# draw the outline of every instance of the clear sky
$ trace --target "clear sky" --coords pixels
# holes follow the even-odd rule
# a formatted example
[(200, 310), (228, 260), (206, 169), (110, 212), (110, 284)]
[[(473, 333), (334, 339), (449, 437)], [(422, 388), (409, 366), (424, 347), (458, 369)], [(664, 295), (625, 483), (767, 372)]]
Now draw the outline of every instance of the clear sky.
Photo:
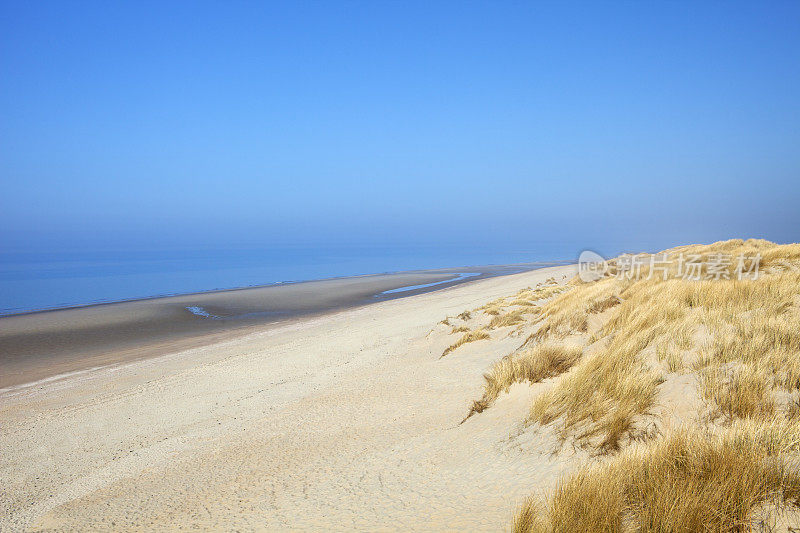
[(285, 242), (430, 243), (481, 246), (496, 238), (512, 247), (561, 240), (596, 246), (659, 248), (682, 243), (752, 235), (782, 242), (800, 241), (800, 2), (361, 2), (36, 2), (3, 0), (0, 10), (0, 243), (6, 249), (47, 247), (262, 246)]

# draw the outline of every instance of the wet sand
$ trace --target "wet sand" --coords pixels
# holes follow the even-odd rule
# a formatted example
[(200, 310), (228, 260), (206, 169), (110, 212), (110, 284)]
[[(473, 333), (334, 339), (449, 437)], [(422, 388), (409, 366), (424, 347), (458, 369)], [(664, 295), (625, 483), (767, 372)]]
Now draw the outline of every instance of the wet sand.
[[(372, 275), (199, 293), (105, 304), (0, 317), (0, 390), (70, 373), (207, 345), (257, 330), (267, 324), (429, 292), (476, 280), (539, 268), (552, 262), (517, 265), (460, 268)], [(460, 273), (470, 273), (469, 277), (459, 277)], [(411, 289), (393, 292), (405, 286)]]

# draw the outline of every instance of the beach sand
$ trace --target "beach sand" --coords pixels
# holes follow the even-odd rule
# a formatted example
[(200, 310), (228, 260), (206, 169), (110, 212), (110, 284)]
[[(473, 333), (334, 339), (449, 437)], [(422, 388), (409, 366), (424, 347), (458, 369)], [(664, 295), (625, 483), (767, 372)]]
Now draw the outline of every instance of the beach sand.
[[(162, 355), (82, 371), (32, 386), (13, 386), (0, 393), (0, 529), (154, 529), (193, 528), (287, 530), (507, 530), (517, 504), (534, 490), (551, 488), (559, 474), (586, 458), (571, 449), (552, 455), (554, 437), (546, 433), (519, 435), (509, 421), (523, 421), (533, 395), (551, 384), (515, 385), (491, 409), (460, 424), (482, 389), (482, 373), (495, 361), (521, 345), (524, 335), (505, 334), (467, 344), (442, 359), (441, 353), (455, 338), (439, 321), (553, 277), (562, 283), (575, 274), (575, 266), (563, 266), (480, 280), (424, 294), (255, 326), (195, 348), (178, 350), (162, 347)], [(210, 313), (222, 310), (205, 302)]]

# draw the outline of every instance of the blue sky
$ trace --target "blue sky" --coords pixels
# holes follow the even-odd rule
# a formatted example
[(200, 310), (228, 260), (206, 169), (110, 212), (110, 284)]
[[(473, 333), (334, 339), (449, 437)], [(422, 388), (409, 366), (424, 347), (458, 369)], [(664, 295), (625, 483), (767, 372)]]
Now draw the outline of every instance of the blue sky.
[(783, 242), (800, 240), (800, 2), (576, 2), (4, 2), (0, 9), (0, 244), (6, 249), (180, 246), (268, 246), (278, 243), (374, 243), (525, 246), (564, 240), (586, 246), (658, 249), (680, 243), (753, 235)]

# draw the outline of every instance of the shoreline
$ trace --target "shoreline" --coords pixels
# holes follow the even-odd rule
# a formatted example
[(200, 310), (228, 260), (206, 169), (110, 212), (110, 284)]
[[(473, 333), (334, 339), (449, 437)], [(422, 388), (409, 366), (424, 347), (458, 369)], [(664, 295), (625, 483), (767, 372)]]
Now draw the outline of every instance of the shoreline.
[(319, 280), (292, 282), (100, 303), (0, 316), (0, 389), (17, 388), (63, 374), (158, 356), (168, 352), (196, 348), (248, 333), (270, 324), (435, 291), (473, 281), (554, 266), (555, 261), (521, 264), (466, 267), (330, 278)]
[(101, 300), (80, 304), (68, 304), (49, 307), (8, 312), (0, 312), (0, 319), (44, 313), (80, 309), (92, 307), (179, 297), (262, 289), (279, 286), (288, 286), (307, 283), (353, 279), (381, 276), (392, 276), (402, 274), (448, 274), (457, 275), (464, 271), (487, 269), (502, 269), (519, 267), (521, 272), (532, 269), (573, 264), (574, 260), (554, 260), (520, 263), (478, 265), (429, 269), (387, 271), (383, 272), (318, 278), (299, 280), (286, 280), (267, 283), (186, 292), (166, 293), (146, 296), (108, 300)]

